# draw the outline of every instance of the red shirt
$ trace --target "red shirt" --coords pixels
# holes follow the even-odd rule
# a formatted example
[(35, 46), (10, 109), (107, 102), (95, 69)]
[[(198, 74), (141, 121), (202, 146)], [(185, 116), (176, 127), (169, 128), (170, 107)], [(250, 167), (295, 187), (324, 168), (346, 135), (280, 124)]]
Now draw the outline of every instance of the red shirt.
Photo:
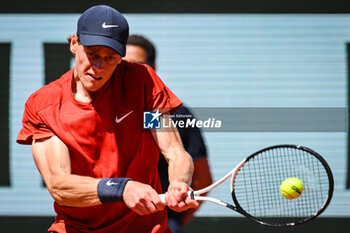
[[(43, 87), (29, 97), (26, 103), (23, 119), (23, 127), (18, 136), (17, 142), (23, 144), (31, 144), (33, 139), (39, 139), (56, 135), (69, 147), (72, 174), (101, 178), (127, 177), (140, 182), (151, 185), (157, 192), (161, 193), (161, 186), (157, 169), (159, 150), (149, 130), (143, 130), (143, 112), (158, 109), (162, 112), (172, 111), (179, 107), (182, 103), (164, 84), (149, 66), (122, 61), (117, 68), (113, 76), (101, 89), (94, 100), (89, 103), (83, 103), (76, 100), (72, 93), (71, 86), (73, 75), (72, 69), (59, 79)], [(151, 215), (141, 216), (133, 212), (122, 202), (86, 207), (73, 207), (61, 206), (55, 202), (56, 222), (50, 227), (49, 231), (66, 232), (95, 232), (102, 233), (125, 232), (163, 232), (167, 230), (167, 218), (165, 210)]]

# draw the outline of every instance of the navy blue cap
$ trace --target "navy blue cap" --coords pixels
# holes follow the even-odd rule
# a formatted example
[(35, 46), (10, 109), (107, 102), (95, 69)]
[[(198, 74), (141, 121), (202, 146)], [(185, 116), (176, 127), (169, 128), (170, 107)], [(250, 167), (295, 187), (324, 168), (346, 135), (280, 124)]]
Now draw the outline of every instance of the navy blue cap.
[(123, 15), (113, 8), (105, 5), (99, 5), (90, 8), (83, 13), (80, 17), (78, 21), (77, 28), (77, 34), (82, 45), (85, 46), (96, 46), (98, 45), (110, 47), (123, 57), (125, 56), (126, 49), (126, 45), (129, 34), (129, 27), (127, 21)]

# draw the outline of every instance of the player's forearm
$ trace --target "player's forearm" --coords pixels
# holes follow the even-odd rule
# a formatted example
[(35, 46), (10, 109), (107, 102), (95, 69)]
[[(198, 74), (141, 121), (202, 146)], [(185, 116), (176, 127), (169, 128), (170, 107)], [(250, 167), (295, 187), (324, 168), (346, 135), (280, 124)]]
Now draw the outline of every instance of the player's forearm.
[(97, 194), (97, 186), (99, 179), (71, 174), (70, 157), (68, 148), (56, 135), (51, 137), (33, 141), (32, 151), (34, 160), (43, 178), (50, 193), (57, 203), (68, 206), (90, 206), (100, 204)]
[(191, 156), (184, 150), (179, 133), (175, 126), (168, 130), (170, 131), (151, 130), (152, 135), (155, 141), (158, 145), (161, 151), (168, 163), (169, 167), (168, 171), (169, 175), (169, 179), (170, 183), (177, 180), (182, 182), (189, 183), (192, 177), (193, 171), (193, 162)]
[(76, 207), (86, 207), (101, 204), (101, 203), (97, 194), (97, 186), (100, 180), (95, 178), (88, 177), (69, 174), (65, 174), (63, 175), (52, 175), (50, 183), (48, 186), (50, 192), (55, 201), (60, 205)]
[(182, 150), (183, 151), (178, 151), (173, 158), (174, 159), (169, 160), (169, 166), (168, 170), (169, 174), (169, 182), (171, 183), (174, 181), (181, 181), (187, 183), (189, 183), (192, 177), (193, 171), (193, 163), (192, 159), (188, 153), (186, 151)]

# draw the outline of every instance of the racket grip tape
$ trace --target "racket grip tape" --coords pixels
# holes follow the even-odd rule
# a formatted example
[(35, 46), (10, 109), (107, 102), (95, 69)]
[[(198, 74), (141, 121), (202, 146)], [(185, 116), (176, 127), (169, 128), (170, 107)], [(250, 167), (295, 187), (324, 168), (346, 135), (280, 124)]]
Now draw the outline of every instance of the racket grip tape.
[[(195, 200), (194, 191), (188, 191), (187, 193), (190, 198), (194, 200)], [(166, 204), (165, 198), (165, 194), (159, 194), (159, 197), (162, 203)]]

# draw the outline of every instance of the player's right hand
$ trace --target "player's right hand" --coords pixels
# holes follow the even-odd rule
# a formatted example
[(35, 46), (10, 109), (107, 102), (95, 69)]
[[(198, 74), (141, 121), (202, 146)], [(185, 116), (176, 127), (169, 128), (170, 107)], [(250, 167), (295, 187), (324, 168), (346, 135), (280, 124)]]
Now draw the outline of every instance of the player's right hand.
[(191, 199), (188, 195), (188, 191), (189, 189), (188, 184), (182, 181), (174, 180), (176, 181), (171, 182), (165, 195), (165, 200), (168, 207), (173, 210), (179, 212), (181, 212), (191, 208), (195, 208), (196, 210), (199, 206), (199, 203), (195, 200)]
[(159, 211), (165, 209), (165, 204), (163, 204), (158, 195), (156, 191), (150, 186), (139, 182), (133, 181), (128, 181), (124, 189), (123, 196), (124, 203), (131, 209), (138, 214), (141, 215), (151, 214)]

